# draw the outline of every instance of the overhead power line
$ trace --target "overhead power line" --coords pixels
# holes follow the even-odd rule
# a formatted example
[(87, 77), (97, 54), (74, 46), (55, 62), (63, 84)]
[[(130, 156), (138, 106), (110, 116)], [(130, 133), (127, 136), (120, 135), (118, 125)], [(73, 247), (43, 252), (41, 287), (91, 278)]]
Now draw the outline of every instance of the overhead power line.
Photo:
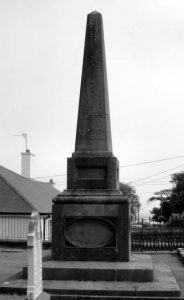
[[(136, 166), (141, 165), (154, 163), (170, 160), (176, 159), (184, 157), (184, 155), (180, 155), (182, 156), (175, 156), (167, 158), (160, 159), (156, 160), (148, 161), (137, 163), (132, 164), (122, 165), (119, 167), (122, 168)], [(68, 174), (57, 174), (55, 175), (51, 175), (36, 177), (33, 179), (38, 179), (47, 178), (56, 177), (65, 176)]]
[[(169, 173), (168, 175), (155, 179), (141, 183), (136, 184), (135, 187), (147, 184), (148, 183), (155, 182), (155, 180), (166, 178), (171, 175)], [(168, 183), (169, 183), (169, 182), (168, 181)]]
[(55, 177), (66, 176), (66, 174), (58, 174), (56, 175), (51, 175), (39, 177), (34, 177), (34, 179), (48, 178)]
[(162, 171), (163, 172), (156, 173), (152, 175), (140, 178), (134, 181), (129, 182), (129, 183), (133, 183), (146, 179), (150, 178), (163, 174), (171, 171), (184, 166), (184, 164), (177, 166), (173, 168)]
[(119, 167), (122, 168), (128, 167), (141, 165), (155, 163), (164, 161), (176, 159), (184, 157), (184, 155), (180, 155), (182, 156), (175, 156), (167, 158), (160, 159), (156, 160), (148, 161), (138, 163), (123, 165)]
[(142, 183), (145, 185), (159, 185), (157, 186), (163, 185), (167, 185), (169, 182), (165, 183)]

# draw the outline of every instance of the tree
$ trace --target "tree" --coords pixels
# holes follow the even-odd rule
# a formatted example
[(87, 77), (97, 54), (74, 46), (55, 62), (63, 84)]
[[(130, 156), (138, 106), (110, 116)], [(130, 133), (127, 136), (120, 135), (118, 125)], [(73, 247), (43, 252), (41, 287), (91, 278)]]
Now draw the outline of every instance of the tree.
[(176, 173), (171, 175), (171, 182), (173, 185), (171, 194), (170, 198), (170, 202), (171, 208), (173, 213), (177, 213), (182, 214), (183, 211), (184, 213), (184, 172), (180, 172), (182, 173)]
[(164, 201), (162, 205), (162, 214), (165, 219), (166, 222), (170, 217), (172, 213), (171, 204), (170, 206), (170, 201)]
[[(149, 202), (156, 201), (160, 201), (160, 208), (157, 209), (155, 206), (151, 212), (153, 215), (152, 219), (156, 221), (156, 218), (158, 222), (158, 217), (160, 221), (167, 221), (169, 218), (171, 214), (171, 210), (169, 202), (170, 200), (171, 190), (169, 189), (165, 189), (154, 193), (154, 196), (150, 197), (147, 201)], [(159, 215), (160, 213), (160, 217)]]
[(161, 208), (156, 207), (152, 207), (154, 208), (150, 211), (153, 216), (152, 215), (152, 220), (156, 222), (161, 222)]
[(132, 186), (126, 183), (121, 183), (120, 181), (119, 186), (120, 184), (120, 190), (124, 196), (130, 199), (131, 213), (131, 220), (134, 221), (137, 219), (139, 219), (139, 210), (141, 205), (139, 200), (139, 196), (136, 193), (136, 189)]
[(163, 202), (164, 201), (168, 201), (170, 199), (171, 191), (170, 189), (165, 189), (158, 192), (156, 192), (155, 191), (154, 196), (151, 197), (147, 200), (150, 201), (155, 201), (155, 200)]

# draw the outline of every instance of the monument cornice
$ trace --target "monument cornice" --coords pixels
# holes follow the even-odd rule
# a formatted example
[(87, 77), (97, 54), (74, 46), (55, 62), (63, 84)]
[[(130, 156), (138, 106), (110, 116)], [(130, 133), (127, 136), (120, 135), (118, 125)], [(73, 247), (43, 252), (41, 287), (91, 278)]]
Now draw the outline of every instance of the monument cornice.
[(123, 196), (124, 195), (113, 195), (113, 198), (105, 196), (106, 195), (75, 195), (73, 194), (69, 195), (65, 195), (61, 194), (62, 195), (58, 195), (55, 199), (54, 197), (53, 201), (56, 205), (57, 203), (61, 204), (115, 204), (113, 205), (120, 204), (129, 204), (129, 200), (128, 198)]

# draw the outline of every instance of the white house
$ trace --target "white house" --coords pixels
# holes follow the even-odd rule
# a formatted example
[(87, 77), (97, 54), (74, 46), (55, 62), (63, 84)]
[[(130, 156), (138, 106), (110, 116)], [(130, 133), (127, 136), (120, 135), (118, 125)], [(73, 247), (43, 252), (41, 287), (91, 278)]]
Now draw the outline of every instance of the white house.
[(43, 237), (44, 241), (50, 239), (50, 221), (52, 209), (52, 198), (61, 192), (54, 188), (52, 184), (36, 181), (29, 178), (24, 177), (5, 168), (0, 165), (0, 240), (23, 240), (27, 239), (27, 232), (28, 222), (30, 215), (32, 211), (37, 211), (40, 213), (42, 226)]

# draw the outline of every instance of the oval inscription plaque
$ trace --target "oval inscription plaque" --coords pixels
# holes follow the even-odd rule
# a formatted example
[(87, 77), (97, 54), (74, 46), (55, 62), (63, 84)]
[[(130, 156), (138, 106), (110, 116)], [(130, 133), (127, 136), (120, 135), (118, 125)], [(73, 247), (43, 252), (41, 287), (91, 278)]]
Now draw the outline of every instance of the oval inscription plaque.
[(109, 245), (112, 241), (115, 235), (115, 232), (114, 225), (110, 222), (108, 220), (95, 218), (83, 218), (85, 219), (75, 220), (69, 224), (68, 225), (65, 231), (65, 237), (68, 242), (73, 245), (82, 248), (96, 248), (103, 247)]

